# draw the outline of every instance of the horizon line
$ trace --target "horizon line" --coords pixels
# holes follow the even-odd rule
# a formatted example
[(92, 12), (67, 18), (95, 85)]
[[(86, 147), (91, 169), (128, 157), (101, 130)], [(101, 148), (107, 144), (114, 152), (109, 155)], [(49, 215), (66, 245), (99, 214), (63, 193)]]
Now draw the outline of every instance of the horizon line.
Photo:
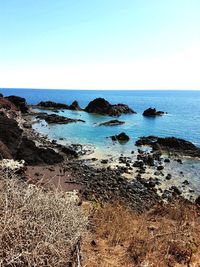
[(70, 88), (43, 88), (25, 87), (0, 87), (0, 90), (9, 89), (18, 89), (27, 90), (25, 89), (32, 90), (61, 90), (59, 91), (66, 90), (72, 90), (79, 91), (83, 90), (92, 91), (126, 91), (200, 91), (200, 87), (199, 89), (185, 89), (177, 88), (175, 89), (171, 88), (165, 89), (167, 88), (154, 89), (150, 89), (146, 88), (142, 89), (128, 89), (124, 88), (118, 89), (111, 88), (103, 89), (89, 89), (79, 88), (74, 89)]

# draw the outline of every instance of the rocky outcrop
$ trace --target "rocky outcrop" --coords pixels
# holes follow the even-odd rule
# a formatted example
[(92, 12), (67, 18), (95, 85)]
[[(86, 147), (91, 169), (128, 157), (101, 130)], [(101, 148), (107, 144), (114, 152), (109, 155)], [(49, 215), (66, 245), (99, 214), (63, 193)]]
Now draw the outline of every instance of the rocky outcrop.
[(161, 116), (165, 114), (163, 111), (158, 111), (154, 108), (150, 108), (146, 109), (143, 113), (143, 116), (151, 116), (149, 117), (154, 116), (152, 117), (157, 116)]
[(25, 160), (26, 163), (31, 165), (44, 164), (52, 164), (61, 162), (63, 159), (63, 157), (52, 149), (38, 148), (32, 140), (28, 140), (27, 138), (23, 136), (23, 130), (19, 128), (17, 122), (13, 119), (8, 118), (4, 113), (0, 113), (0, 152), (2, 158), (13, 158), (19, 160)]
[(183, 155), (194, 157), (200, 157), (200, 148), (196, 146), (192, 143), (183, 139), (178, 138), (174, 137), (164, 137), (166, 138), (151, 136), (147, 136), (149, 137), (142, 137), (138, 140), (136, 141), (136, 145), (139, 146), (147, 145), (153, 148), (153, 150), (161, 150), (173, 153), (177, 153)]
[(47, 164), (51, 165), (52, 164), (59, 163), (63, 161), (63, 157), (52, 149), (48, 148), (38, 148), (32, 140), (28, 140), (26, 137), (22, 137), (22, 139), (19, 147), (16, 154), (15, 159), (20, 160), (24, 159), (26, 163), (30, 165), (34, 165)]
[(81, 111), (82, 111), (81, 107), (79, 105), (78, 101), (75, 100), (69, 107), (70, 110)]
[(128, 139), (130, 139), (128, 135), (127, 135), (123, 132), (118, 135), (111, 136), (111, 138), (113, 141), (126, 142), (130, 140)]
[(118, 117), (122, 114), (130, 114), (135, 113), (132, 109), (127, 106), (129, 105), (121, 104), (113, 105), (111, 104), (103, 98), (97, 98), (89, 103), (88, 105), (85, 109), (86, 112), (90, 113), (94, 113), (103, 115), (107, 115), (111, 116)]
[(6, 99), (2, 97), (0, 97), (0, 109), (10, 110), (15, 112), (17, 111), (17, 107), (7, 99)]
[(23, 113), (27, 113), (29, 109), (27, 104), (25, 98), (24, 98), (17, 96), (12, 95), (4, 98), (7, 99), (16, 106), (18, 110), (19, 110)]
[(21, 141), (22, 131), (23, 133), (22, 129), (20, 129), (17, 123), (14, 119), (9, 119), (4, 113), (0, 113), (0, 140), (9, 150), (12, 156), (15, 156), (17, 152), (18, 147)]
[(1, 92), (0, 95), (1, 99), (3, 96), (3, 94)]
[(70, 107), (67, 105), (62, 103), (58, 103), (51, 101), (42, 101), (36, 105), (38, 106), (36, 107), (47, 109), (67, 109)]
[(115, 120), (111, 120), (103, 123), (100, 123), (99, 126), (114, 126), (121, 125), (125, 123), (124, 121)]
[(79, 122), (85, 122), (84, 120), (78, 119), (73, 119), (62, 116), (61, 116), (54, 114), (41, 113), (41, 114), (36, 117), (36, 118), (45, 120), (47, 123), (52, 124), (65, 124)]

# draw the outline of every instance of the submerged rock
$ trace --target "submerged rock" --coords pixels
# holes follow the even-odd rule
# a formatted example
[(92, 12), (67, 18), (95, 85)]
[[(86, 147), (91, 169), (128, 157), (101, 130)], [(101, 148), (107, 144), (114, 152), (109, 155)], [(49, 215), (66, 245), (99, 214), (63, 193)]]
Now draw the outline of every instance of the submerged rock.
[(85, 122), (84, 120), (78, 119), (73, 119), (62, 116), (60, 116), (56, 114), (51, 114), (43, 113), (39, 115), (36, 118), (42, 119), (46, 121), (47, 123), (52, 124), (65, 124), (77, 122)]
[(67, 105), (62, 103), (58, 103), (51, 101), (42, 101), (36, 105), (39, 107), (40, 107), (48, 109), (67, 109), (70, 107)]
[(124, 121), (115, 120), (111, 120), (103, 123), (100, 123), (99, 126), (114, 126), (121, 125), (125, 123)]
[(150, 136), (146, 137), (142, 137), (138, 140), (135, 142), (136, 146), (141, 146), (146, 145), (152, 147), (154, 151), (158, 150), (161, 151), (161, 150), (173, 153), (177, 153), (183, 155), (194, 157), (200, 157), (200, 148), (196, 146), (192, 143), (183, 139), (178, 138), (174, 137), (165, 137), (165, 138), (153, 136)]
[(117, 117), (121, 115), (122, 114), (130, 114), (135, 113), (132, 109), (128, 107), (128, 105), (123, 104), (119, 104), (113, 105), (111, 104), (103, 98), (96, 98), (88, 104), (88, 105), (85, 109), (86, 112), (90, 113), (94, 113), (103, 115), (107, 115)]
[(111, 138), (113, 141), (126, 142), (130, 140), (128, 139), (130, 139), (128, 135), (127, 135), (123, 132), (118, 135), (111, 136)]
[(164, 115), (164, 112), (162, 111), (158, 111), (154, 108), (150, 108), (146, 109), (143, 113), (143, 116), (160, 116)]
[(17, 96), (12, 95), (4, 98), (7, 99), (17, 107), (17, 109), (18, 109), (23, 113), (27, 113), (29, 109), (27, 104), (25, 98), (24, 98)]

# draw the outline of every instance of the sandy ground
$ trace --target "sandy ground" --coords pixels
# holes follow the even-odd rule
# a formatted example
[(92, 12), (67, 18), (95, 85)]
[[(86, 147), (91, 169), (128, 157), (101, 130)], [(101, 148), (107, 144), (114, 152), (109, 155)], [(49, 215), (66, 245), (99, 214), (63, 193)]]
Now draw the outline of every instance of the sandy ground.
[(26, 172), (27, 177), (29, 181), (39, 184), (44, 185), (51, 185), (61, 189), (65, 191), (71, 191), (75, 190), (79, 191), (79, 190), (83, 189), (83, 185), (81, 185), (75, 181), (75, 178), (72, 173), (67, 171), (66, 173), (65, 169), (62, 166), (58, 165), (46, 165), (44, 166), (28, 166)]

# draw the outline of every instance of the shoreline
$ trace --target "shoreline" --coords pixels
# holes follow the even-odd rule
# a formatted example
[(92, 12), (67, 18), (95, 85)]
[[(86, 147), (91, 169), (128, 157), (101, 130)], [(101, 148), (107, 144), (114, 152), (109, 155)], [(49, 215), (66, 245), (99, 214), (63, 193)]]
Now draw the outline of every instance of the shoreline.
[[(154, 175), (156, 168), (148, 166), (146, 172), (142, 174), (142, 179), (145, 179), (147, 182), (147, 187), (149, 178), (157, 179), (157, 184), (155, 181), (155, 187), (159, 196), (161, 196), (166, 189), (167, 191), (172, 187), (178, 188), (177, 193), (179, 189), (182, 196), (188, 200), (195, 201), (195, 198), (199, 195), (200, 191), (195, 192), (194, 187), (195, 186), (191, 186), (191, 181), (188, 181), (186, 172), (186, 178), (183, 172), (185, 162), (190, 161), (199, 163), (199, 158), (193, 158), (189, 156), (174, 156), (170, 156), (165, 152), (162, 155), (164, 161), (169, 156), (171, 162), (165, 165), (163, 170), (160, 175)], [(136, 146), (133, 154), (129, 153), (129, 155), (123, 154), (119, 155), (114, 151), (112, 155), (109, 153), (112, 148), (109, 148), (108, 151), (96, 148), (92, 146), (93, 151), (90, 150), (83, 155), (80, 155), (79, 158), (86, 166), (90, 166), (96, 169), (100, 168), (107, 168), (112, 170), (121, 169), (122, 176), (131, 181), (132, 180), (136, 179), (139, 170), (131, 167), (130, 166), (136, 161), (139, 154)], [(64, 141), (57, 140), (55, 141), (59, 144), (70, 146), (71, 144)], [(165, 180), (165, 177), (172, 172), (173, 179)], [(144, 146), (142, 150), (150, 152), (150, 148), (148, 146)], [(120, 162), (120, 157), (125, 157), (125, 162)], [(183, 164), (177, 163), (177, 159), (181, 159), (183, 162)], [(79, 144), (74, 145), (79, 145), (84, 147), (89, 145)], [(51, 142), (56, 140), (47, 137)], [(171, 171), (174, 169), (180, 169), (176, 172)], [(127, 158), (129, 162), (126, 162), (126, 158)]]
[[(52, 140), (36, 131), (32, 127), (33, 123), (31, 118), (35, 116), (32, 109), (30, 113), (21, 116), (19, 113), (16, 119), (23, 130), (25, 135), (30, 139), (35, 142), (38, 147), (50, 148), (61, 154), (64, 158), (64, 162), (57, 164), (53, 164), (52, 167), (47, 164), (42, 167), (38, 166), (28, 166), (27, 176), (32, 176), (33, 181), (38, 182), (47, 176), (49, 180), (54, 176), (54, 185), (58, 185), (59, 178), (62, 182), (63, 190), (70, 190), (77, 189), (82, 196), (87, 199), (93, 198), (102, 199), (109, 201), (115, 197), (123, 199), (127, 204), (136, 205), (136, 210), (139, 205), (144, 206), (160, 201), (164, 201), (177, 196), (181, 196), (185, 198), (189, 198), (193, 202), (200, 193), (195, 194), (194, 190), (190, 187), (190, 183), (183, 173), (178, 177), (169, 173), (171, 164), (175, 162), (177, 166), (183, 166), (182, 162), (183, 158), (178, 155), (174, 158), (165, 154), (157, 154), (149, 149), (137, 148), (131, 155), (127, 156), (123, 154), (115, 157), (108, 155), (106, 159), (104, 154), (100, 159), (95, 154), (84, 155), (85, 151), (77, 152), (77, 146), (79, 146), (80, 150), (84, 150), (84, 146), (80, 144), (70, 147), (65, 148), (66, 144), (60, 144), (56, 140)], [(152, 166), (145, 162), (146, 158), (150, 158), (154, 162)], [(145, 200), (142, 201), (143, 198), (149, 198), (149, 201)], [(65, 149), (66, 154), (61, 150)], [(140, 188), (139, 192), (137, 188)]]
[[(115, 153), (115, 151), (113, 155), (109, 155), (109, 150), (102, 154), (102, 150), (94, 148), (94, 150), (81, 156), (79, 156), (79, 160), (83, 162), (87, 166), (93, 167), (95, 169), (99, 169), (97, 168), (103, 169), (107, 168), (113, 170), (121, 169), (121, 175), (130, 181), (138, 178), (138, 169), (132, 168), (131, 169), (127, 168), (127, 164), (129, 167), (136, 161), (139, 154), (136, 147), (136, 151), (128, 156), (122, 154), (120, 156)], [(157, 194), (161, 197), (164, 191), (167, 191), (172, 187), (185, 198), (192, 201), (195, 201), (195, 199), (199, 194), (199, 192), (195, 192), (195, 190), (189, 187), (190, 182), (185, 178), (183, 173), (180, 168), (179, 173), (173, 173), (173, 180), (167, 181), (164, 179), (171, 171), (170, 166), (166, 165), (164, 169), (159, 178), (155, 177), (154, 173), (156, 172), (156, 168), (148, 167), (146, 171), (147, 172), (142, 175), (142, 179), (147, 180), (142, 182), (148, 186), (148, 180), (154, 176), (155, 182), (155, 187)], [(177, 162), (177, 158), (181, 158), (181, 160), (185, 161), (190, 160), (194, 161), (199, 159), (183, 156), (179, 157), (170, 157), (171, 161), (170, 165)], [(120, 157), (127, 157), (130, 162), (120, 162)], [(70, 144), (57, 140), (56, 139), (57, 144), (60, 144), (70, 146)], [(50, 139), (47, 137), (50, 143), (55, 142), (55, 139)], [(147, 146), (144, 147), (144, 151), (150, 151)], [(161, 156), (164, 156), (164, 159), (167, 158), (167, 153), (165, 153)], [(176, 168), (181, 166), (181, 164), (177, 164)], [(80, 145), (84, 147), (86, 145), (80, 144), (75, 145)]]

